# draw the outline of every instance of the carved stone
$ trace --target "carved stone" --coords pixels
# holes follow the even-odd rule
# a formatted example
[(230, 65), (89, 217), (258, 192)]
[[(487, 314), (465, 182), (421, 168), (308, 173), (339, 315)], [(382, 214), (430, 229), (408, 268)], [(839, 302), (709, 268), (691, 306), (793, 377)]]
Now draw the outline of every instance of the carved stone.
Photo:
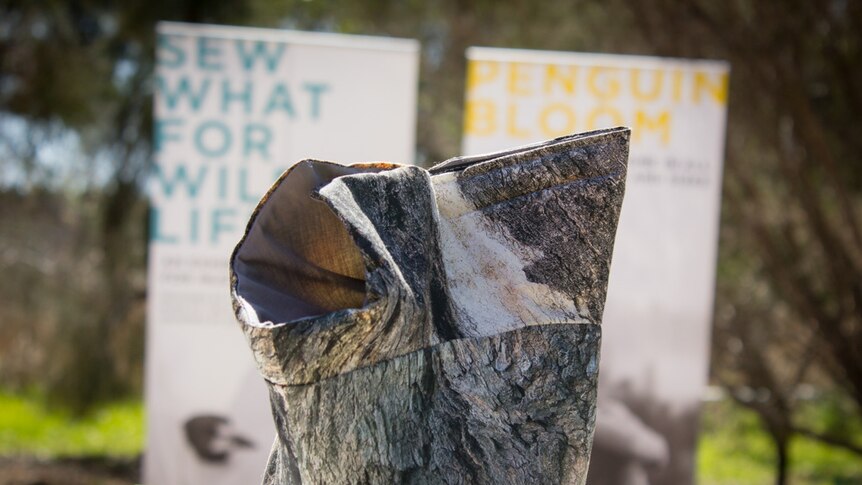
[(314, 161), (302, 161), (281, 177), (260, 203), (231, 259), (231, 286), (235, 312), (269, 388), (278, 435), (264, 480), (265, 484), (495, 484), (585, 483), (594, 424), (601, 322), (614, 237), (624, 191), (629, 131), (623, 128), (581, 134), (487, 156), (452, 159), (431, 169), (383, 164), (339, 165)]

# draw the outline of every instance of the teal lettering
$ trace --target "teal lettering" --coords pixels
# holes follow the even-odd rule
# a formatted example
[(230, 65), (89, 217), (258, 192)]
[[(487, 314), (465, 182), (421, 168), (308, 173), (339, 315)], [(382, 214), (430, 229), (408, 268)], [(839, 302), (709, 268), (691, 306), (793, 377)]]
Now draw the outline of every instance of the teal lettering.
[(256, 203), (260, 200), (260, 196), (253, 195), (248, 193), (248, 175), (247, 170), (248, 169), (244, 168), (239, 171), (239, 193), (241, 201), (249, 203)]
[(156, 152), (160, 151), (166, 142), (171, 141), (180, 141), (181, 139), (180, 135), (176, 133), (169, 133), (169, 127), (181, 127), (184, 122), (178, 118), (171, 118), (165, 119), (159, 118), (155, 120), (154, 135), (154, 147)]
[(221, 70), (223, 67), (220, 61), (221, 51), (218, 47), (218, 39), (214, 39), (203, 37), (199, 37), (197, 40), (197, 51), (198, 67), (203, 70), (216, 71)]
[(234, 230), (234, 224), (230, 221), (224, 221), (223, 218), (227, 217), (232, 218), (236, 216), (236, 211), (233, 209), (225, 208), (214, 209), (212, 220), (211, 243), (215, 244), (219, 242), (220, 236), (224, 233), (233, 234)]
[(182, 67), (186, 59), (186, 52), (180, 47), (172, 43), (172, 40), (176, 37), (165, 35), (158, 35), (157, 52), (157, 62), (160, 67), (172, 68), (173, 69)]
[(177, 165), (172, 176), (168, 178), (164, 172), (162, 165), (155, 164), (155, 177), (160, 183), (160, 187), (163, 193), (168, 197), (173, 197), (176, 186), (181, 186), (185, 187), (189, 198), (196, 198), (200, 188), (203, 184), (207, 171), (207, 167), (203, 165), (200, 166), (194, 180), (191, 179), (185, 165), (181, 164)]
[(321, 83), (305, 83), (303, 86), (305, 90), (309, 92), (311, 98), (310, 101), (310, 107), (311, 119), (318, 119), (320, 114), (320, 108), (321, 104), (320, 99), (321, 95), (329, 89), (328, 85)]
[(152, 207), (150, 210), (149, 230), (150, 240), (153, 242), (168, 244), (175, 244), (178, 240), (177, 236), (173, 235), (164, 235), (160, 230), (160, 209), (156, 207)]
[(214, 158), (222, 156), (230, 149), (232, 138), (229, 128), (223, 123), (218, 121), (212, 120), (200, 124), (195, 131), (194, 138), (195, 145), (199, 152), (205, 156)]
[(273, 89), (269, 97), (269, 100), (264, 111), (264, 114), (269, 114), (276, 110), (284, 110), (292, 119), (295, 114), (287, 86), (282, 83), (277, 83)]
[(227, 166), (223, 166), (219, 168), (218, 177), (218, 196), (220, 200), (225, 200), (227, 196), (228, 184), (228, 179)]
[(157, 87), (158, 93), (162, 95), (163, 99), (169, 110), (175, 110), (181, 99), (186, 98), (193, 111), (198, 111), (208, 91), (210, 83), (210, 79), (205, 79), (201, 82), (196, 91), (190, 84), (188, 77), (184, 76), (181, 77), (175, 89), (171, 90), (163, 76), (157, 76)]
[(190, 242), (197, 243), (199, 239), (199, 227), (200, 213), (199, 209), (195, 208), (191, 210), (190, 217)]
[(248, 114), (252, 112), (252, 84), (250, 81), (246, 81), (242, 90), (235, 92), (231, 91), (230, 83), (227, 79), (222, 82), (222, 113), (228, 113), (231, 102), (238, 102), (243, 104), (245, 113)]
[(269, 146), (271, 141), (272, 135), (270, 128), (261, 124), (252, 123), (245, 126), (244, 147), (244, 156), (248, 157), (256, 150), (264, 160), (269, 160)]
[[(239, 57), (245, 70), (250, 71), (254, 68), (258, 58), (262, 58), (266, 64), (267, 68), (270, 72), (274, 72), (277, 68), (285, 47), (284, 43), (267, 43), (259, 41), (253, 42), (253, 48), (251, 52), (246, 51), (248, 42), (237, 40), (236, 45)], [(274, 47), (273, 51), (269, 50)]]

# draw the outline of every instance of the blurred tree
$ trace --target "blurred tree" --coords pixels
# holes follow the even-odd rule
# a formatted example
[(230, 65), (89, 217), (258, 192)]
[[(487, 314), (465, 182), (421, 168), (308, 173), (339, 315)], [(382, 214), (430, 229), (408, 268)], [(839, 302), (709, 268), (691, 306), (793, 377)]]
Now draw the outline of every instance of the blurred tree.
[(657, 54), (720, 57), (732, 61), (731, 100), (713, 366), (715, 375), (736, 399), (759, 413), (778, 448), (778, 484), (786, 481), (789, 438), (797, 433), (862, 454), (862, 444), (851, 434), (852, 426), (815, 429), (800, 419), (799, 404), (808, 384), (815, 383), (821, 390), (836, 389), (847, 403), (840, 409), (847, 421), (862, 416), (862, 165), (862, 126), (857, 119), (862, 100), (862, 73), (858, 61), (862, 56), (862, 3), (856, 1), (792, 2), (723, 2), (651, 0), (632, 4), (638, 24)]
[(274, 27), (415, 38), (421, 42), (422, 48), (418, 112), (418, 164), (429, 163), (458, 155), (460, 150), (466, 60), (464, 54), (467, 47), (475, 45), (524, 48), (613, 52), (632, 51), (631, 46), (640, 44), (641, 37), (631, 29), (631, 12), (612, 3), (607, 5), (587, 0), (548, 0), (540, 5), (524, 0), (502, 2), (490, 0), (410, 0), (406, 1), (378, 0), (349, 1), (341, 0), (271, 0), (250, 3), (250, 16), (257, 24)]
[[(52, 292), (48, 279), (62, 277), (58, 271), (37, 273), (29, 287), (8, 290), (25, 292), (33, 304), (20, 315), (23, 326), (44, 327), (23, 331), (40, 333), (40, 341), (30, 342), (48, 351), (41, 364), (21, 356), (32, 350), (16, 346), (17, 352), (5, 353), (0, 371), (20, 359), (33, 365), (31, 382), (46, 379), (49, 395), (81, 412), (100, 399), (140, 389), (142, 353), (146, 201), (141, 197), (142, 180), (147, 171), (150, 157), (151, 95), (150, 79), (153, 66), (154, 23), (160, 19), (218, 22), (237, 22), (245, 17), (245, 3), (237, 0), (160, 2), (126, 1), (5, 0), (0, 3), (0, 122), (7, 128), (19, 126), (21, 130), (0, 130), (0, 146), (3, 150), (3, 174), (23, 174), (6, 182), (6, 189), (22, 190), (29, 195), (17, 208), (25, 214), (9, 214), (7, 220), (27, 218), (28, 200), (39, 206), (52, 205), (58, 218), (70, 204), (75, 208), (58, 224), (76, 235), (53, 245), (39, 258), (72, 270)], [(79, 147), (95, 175), (76, 191), (48, 193), (38, 187), (56, 187), (55, 172), (39, 151), (71, 133), (80, 142), (59, 144), (68, 153)], [(11, 247), (25, 247), (39, 241), (7, 239)], [(3, 265), (23, 271), (15, 260)], [(56, 308), (57, 315), (48, 316), (45, 307)], [(60, 164), (74, 164), (72, 153)], [(30, 239), (42, 237), (38, 231), (28, 235)], [(4, 342), (16, 342), (9, 335)]]

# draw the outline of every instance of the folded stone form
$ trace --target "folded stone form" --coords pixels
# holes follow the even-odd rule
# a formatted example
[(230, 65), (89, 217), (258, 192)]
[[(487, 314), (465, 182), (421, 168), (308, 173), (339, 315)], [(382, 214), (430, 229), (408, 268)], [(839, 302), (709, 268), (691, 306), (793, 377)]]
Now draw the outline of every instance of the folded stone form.
[(280, 178), (259, 205), (231, 259), (231, 286), (235, 312), (269, 388), (278, 434), (263, 483), (284, 484), (432, 484), (584, 483), (594, 423), (601, 321), (614, 238), (624, 190), (629, 133), (625, 127), (570, 136), (501, 153), (449, 160), (431, 169), (383, 164), (339, 165), (314, 161), (302, 161)]

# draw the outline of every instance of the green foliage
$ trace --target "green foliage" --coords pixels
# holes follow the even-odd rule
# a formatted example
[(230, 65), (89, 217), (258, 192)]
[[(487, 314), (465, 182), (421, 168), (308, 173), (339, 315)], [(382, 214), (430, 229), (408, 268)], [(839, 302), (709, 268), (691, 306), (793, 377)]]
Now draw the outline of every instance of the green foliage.
[(759, 485), (772, 481), (774, 456), (773, 444), (769, 436), (762, 430), (760, 422), (756, 414), (726, 402), (708, 403), (704, 408), (702, 418), (702, 435), (698, 445), (697, 466), (699, 482), (704, 485)]
[(846, 440), (853, 443), (855, 439), (857, 444), (862, 448), (862, 418), (856, 409), (854, 404), (846, 395), (836, 392), (820, 394), (815, 400), (809, 400), (800, 405), (797, 413), (799, 422), (806, 424), (811, 430)]
[(143, 427), (144, 421), (143, 404), (139, 401), (123, 401), (102, 405), (83, 418), (74, 418), (67, 413), (47, 406), (43, 400), (34, 395), (0, 393), (0, 455), (33, 455), (45, 457), (72, 456), (116, 456), (131, 457), (140, 454), (143, 448)]
[[(697, 464), (698, 483), (702, 485), (757, 485), (774, 482), (775, 470), (775, 454), (773, 441), (763, 428), (757, 414), (730, 401), (720, 401), (705, 404), (702, 417), (702, 434), (698, 445)], [(862, 483), (862, 457), (835, 447), (831, 447), (806, 438), (796, 437), (790, 443), (790, 482), (796, 485), (818, 485)], [(834, 408), (828, 399), (808, 401), (806, 407), (822, 426), (834, 417)]]

